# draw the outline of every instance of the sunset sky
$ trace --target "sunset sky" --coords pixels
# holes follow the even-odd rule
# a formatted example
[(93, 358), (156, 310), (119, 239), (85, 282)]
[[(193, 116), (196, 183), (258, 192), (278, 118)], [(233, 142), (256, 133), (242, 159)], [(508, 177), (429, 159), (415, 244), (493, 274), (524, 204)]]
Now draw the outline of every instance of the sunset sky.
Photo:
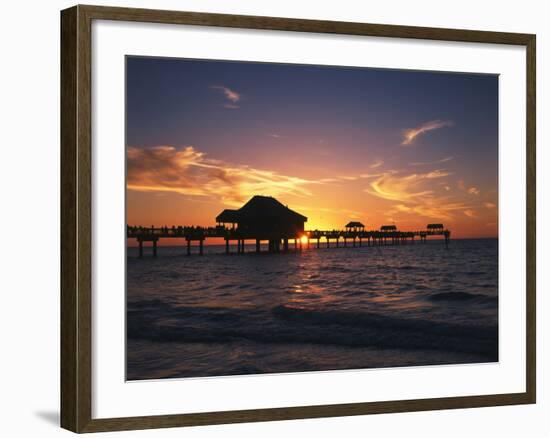
[(254, 195), (271, 195), (308, 218), (306, 229), (341, 229), (349, 220), (360, 220), (371, 230), (393, 222), (402, 230), (422, 229), (430, 222), (441, 222), (452, 231), (454, 237), (497, 237), (498, 230), (498, 77), (493, 75), (442, 73), (357, 68), (128, 57), (127, 62), (127, 220), (129, 225), (157, 226), (188, 225), (215, 226), (215, 217), (225, 208), (238, 208)]

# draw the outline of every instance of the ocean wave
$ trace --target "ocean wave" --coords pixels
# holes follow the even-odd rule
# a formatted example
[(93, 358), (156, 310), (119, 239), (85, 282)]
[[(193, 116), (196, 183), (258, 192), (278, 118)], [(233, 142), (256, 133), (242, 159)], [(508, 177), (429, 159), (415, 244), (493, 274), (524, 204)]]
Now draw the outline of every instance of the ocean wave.
[(225, 343), (249, 341), (267, 345), (275, 343), (335, 345), (345, 347), (358, 347), (393, 348), (427, 350), (432, 349), (477, 354), (492, 360), (498, 360), (498, 329), (492, 326), (469, 326), (426, 320), (401, 318), (373, 313), (320, 309), (309, 309), (280, 304), (269, 309), (240, 309), (236, 308), (179, 306), (150, 300), (146, 302), (129, 303), (127, 311), (127, 338), (164, 342), (203, 343)]

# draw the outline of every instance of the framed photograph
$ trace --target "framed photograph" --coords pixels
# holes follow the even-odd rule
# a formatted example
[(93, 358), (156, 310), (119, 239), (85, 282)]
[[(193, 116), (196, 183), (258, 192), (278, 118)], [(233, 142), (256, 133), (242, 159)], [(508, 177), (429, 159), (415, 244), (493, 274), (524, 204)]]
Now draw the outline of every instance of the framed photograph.
[(525, 34), (87, 6), (76, 6), (61, 12), (61, 219), (61, 418), (63, 427), (76, 433), (535, 403), (535, 35)]

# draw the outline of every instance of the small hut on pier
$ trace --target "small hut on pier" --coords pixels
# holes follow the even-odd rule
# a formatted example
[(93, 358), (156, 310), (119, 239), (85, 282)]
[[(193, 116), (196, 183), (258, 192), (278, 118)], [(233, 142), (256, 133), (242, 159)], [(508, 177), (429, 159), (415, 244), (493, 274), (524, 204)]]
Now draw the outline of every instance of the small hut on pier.
[(216, 221), (221, 225), (228, 224), (237, 225), (237, 231), (245, 238), (257, 239), (294, 238), (300, 235), (304, 232), (304, 223), (308, 220), (306, 217), (288, 208), (273, 197), (265, 196), (255, 196), (238, 210), (224, 210), (216, 217)]
[(385, 232), (390, 232), (397, 231), (397, 229), (396, 225), (382, 225), (380, 229), (380, 231)]
[(225, 209), (216, 217), (216, 221), (218, 225), (230, 224), (233, 230), (238, 222), (238, 210), (226, 209)]
[(350, 221), (349, 223), (345, 225), (346, 230), (350, 232), (360, 232), (364, 231), (365, 225), (360, 222), (354, 221)]
[(443, 224), (438, 223), (440, 224), (435, 223), (437, 224), (428, 224), (427, 226), (427, 230), (430, 231), (437, 231), (439, 232), (444, 230), (444, 228)]

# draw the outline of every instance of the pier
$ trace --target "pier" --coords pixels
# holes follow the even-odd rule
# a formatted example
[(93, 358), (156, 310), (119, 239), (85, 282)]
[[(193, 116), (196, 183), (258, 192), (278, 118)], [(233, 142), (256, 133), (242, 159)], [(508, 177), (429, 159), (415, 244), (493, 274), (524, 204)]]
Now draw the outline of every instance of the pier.
[(273, 253), (288, 252), (292, 250), (297, 251), (314, 248), (352, 248), (366, 246), (380, 246), (414, 244), (415, 242), (424, 243), (429, 236), (442, 236), (447, 247), (452, 233), (446, 229), (439, 230), (393, 231), (367, 230), (359, 231), (335, 230), (322, 231), (318, 230), (308, 230), (297, 236), (275, 238), (271, 236), (260, 237), (241, 233), (237, 230), (214, 227), (164, 227), (156, 228), (132, 227), (128, 226), (127, 238), (135, 238), (139, 246), (139, 258), (144, 256), (144, 242), (152, 242), (153, 257), (158, 254), (158, 241), (162, 238), (176, 238), (184, 240), (186, 254), (191, 255), (194, 251), (200, 255), (204, 255), (204, 242), (210, 238), (223, 238), (225, 242), (225, 254), (245, 254), (245, 241), (255, 242), (255, 252), (260, 254), (262, 245), (267, 243), (267, 251)]
[(394, 225), (382, 225), (379, 230), (367, 230), (361, 222), (349, 222), (342, 230), (305, 230), (304, 225), (308, 218), (291, 210), (272, 197), (255, 196), (239, 210), (225, 210), (216, 217), (216, 227), (186, 226), (157, 227), (127, 226), (127, 238), (136, 240), (139, 247), (139, 258), (144, 256), (144, 243), (151, 242), (154, 257), (158, 252), (159, 239), (174, 238), (183, 240), (187, 256), (194, 252), (203, 255), (205, 240), (214, 238), (225, 239), (225, 254), (245, 254), (245, 242), (254, 242), (254, 252), (261, 253), (262, 245), (267, 243), (267, 253), (286, 253), (292, 250), (297, 251), (314, 248), (350, 248), (366, 246), (380, 246), (414, 244), (416, 239), (425, 244), (429, 236), (441, 236), (448, 248), (451, 232), (441, 224), (428, 224), (425, 230), (401, 231)]

